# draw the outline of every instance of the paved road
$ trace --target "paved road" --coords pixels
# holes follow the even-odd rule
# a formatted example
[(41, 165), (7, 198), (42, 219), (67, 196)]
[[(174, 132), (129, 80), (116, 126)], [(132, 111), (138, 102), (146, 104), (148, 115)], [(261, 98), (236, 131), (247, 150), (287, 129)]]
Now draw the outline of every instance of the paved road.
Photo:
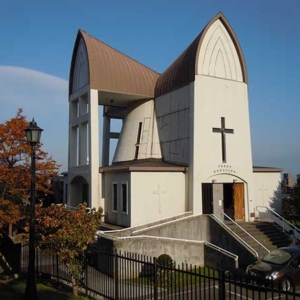
[[(231, 300), (235, 300), (239, 299), (244, 300), (244, 299), (253, 300), (280, 300), (278, 299), (287, 300), (291, 300), (300, 299), (300, 291), (299, 289), (295, 292), (299, 295), (289, 295), (282, 293), (277, 293), (268, 291), (263, 287), (245, 288), (231, 284), (227, 283), (225, 285), (225, 297), (222, 299)], [(203, 283), (201, 286), (194, 286), (184, 291), (179, 291), (175, 292), (168, 296), (163, 293), (159, 295), (158, 299), (191, 300), (207, 299), (212, 300), (220, 300), (220, 287), (217, 285), (206, 286), (205, 287)], [(154, 299), (150, 297), (146, 300)]]

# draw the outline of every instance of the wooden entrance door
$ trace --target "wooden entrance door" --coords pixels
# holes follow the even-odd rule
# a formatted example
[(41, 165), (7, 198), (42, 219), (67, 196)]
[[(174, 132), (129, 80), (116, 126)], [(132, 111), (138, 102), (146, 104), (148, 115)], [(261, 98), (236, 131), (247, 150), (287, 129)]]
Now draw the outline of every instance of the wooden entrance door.
[(244, 221), (244, 183), (235, 183), (233, 184), (234, 194), (234, 215), (235, 221)]

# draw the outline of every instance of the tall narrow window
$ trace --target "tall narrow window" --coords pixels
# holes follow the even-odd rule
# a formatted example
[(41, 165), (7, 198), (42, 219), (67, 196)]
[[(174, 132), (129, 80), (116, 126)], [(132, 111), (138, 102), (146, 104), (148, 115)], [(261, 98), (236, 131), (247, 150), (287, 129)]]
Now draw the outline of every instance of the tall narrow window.
[(76, 100), (72, 101), (71, 104), (71, 117), (74, 119), (79, 117), (79, 102), (77, 98)]
[(117, 187), (117, 183), (113, 183), (112, 190), (113, 207), (113, 211), (117, 211), (118, 209), (118, 200)]
[(128, 201), (128, 196), (127, 181), (126, 183), (122, 183), (122, 208), (122, 212), (127, 213)]
[(80, 148), (79, 144), (80, 140), (78, 139), (80, 139), (80, 135), (79, 126), (77, 126), (76, 129), (76, 166), (79, 166), (80, 160)]
[(67, 204), (68, 202), (68, 184), (65, 184), (65, 197), (63, 203)]
[(139, 122), (139, 124), (137, 138), (135, 151), (135, 155), (134, 159), (138, 159), (139, 150), (140, 144), (141, 135), (142, 127), (142, 122)]

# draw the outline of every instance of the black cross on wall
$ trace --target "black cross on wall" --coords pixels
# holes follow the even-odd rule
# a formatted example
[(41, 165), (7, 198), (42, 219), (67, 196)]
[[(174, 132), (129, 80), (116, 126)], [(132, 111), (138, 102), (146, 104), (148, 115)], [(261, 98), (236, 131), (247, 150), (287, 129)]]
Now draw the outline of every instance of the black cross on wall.
[(222, 152), (222, 159), (223, 163), (226, 163), (226, 135), (224, 134), (234, 134), (234, 129), (226, 129), (225, 126), (225, 117), (221, 117), (221, 128), (212, 128), (213, 133), (214, 132), (221, 133)]

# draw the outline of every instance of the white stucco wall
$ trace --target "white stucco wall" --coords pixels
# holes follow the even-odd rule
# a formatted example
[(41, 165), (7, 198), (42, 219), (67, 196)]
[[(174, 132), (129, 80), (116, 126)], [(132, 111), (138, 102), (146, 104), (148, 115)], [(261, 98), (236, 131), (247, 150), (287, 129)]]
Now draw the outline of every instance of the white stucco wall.
[[(104, 212), (105, 216), (105, 222), (113, 224), (117, 224), (117, 225), (130, 227), (131, 225), (130, 216), (131, 218), (131, 205), (130, 201), (131, 197), (131, 184), (130, 173), (105, 173), (105, 183), (104, 188), (105, 208)], [(121, 194), (121, 187), (122, 183), (128, 183), (128, 208), (126, 213), (122, 211), (122, 207), (121, 203), (122, 199)], [(117, 183), (118, 195), (118, 210), (113, 212), (113, 194), (112, 187), (113, 183)]]
[(69, 97), (69, 152), (68, 175), (68, 205), (75, 206), (82, 202), (82, 187), (75, 185), (79, 184), (74, 182), (74, 178), (82, 177), (89, 185), (89, 192), (88, 206), (94, 207), (98, 208), (101, 204), (101, 174), (99, 174), (99, 124), (98, 101), (98, 91), (93, 89), (89, 89), (89, 85)]
[[(201, 199), (202, 195), (201, 186), (201, 182), (210, 182), (221, 174), (223, 174), (222, 182), (232, 182), (235, 177), (240, 179), (247, 184), (245, 187), (246, 192), (245, 215), (247, 219), (253, 197), (252, 186), (252, 160), (249, 117), (247, 84), (235, 81), (200, 75), (197, 74), (194, 87), (194, 97), (192, 100), (190, 118), (191, 125), (190, 132), (191, 140), (190, 153), (189, 184), (191, 207), (194, 213), (202, 213), (202, 204)], [(226, 151), (227, 159), (225, 164), (222, 160), (222, 154), (221, 133), (214, 133), (211, 128), (221, 128), (221, 117), (225, 117), (225, 126), (230, 129), (234, 129), (234, 134), (226, 134)]]
[[(202, 198), (201, 183), (206, 182), (229, 183), (244, 182), (245, 200), (244, 211), (246, 220), (249, 220), (249, 213), (252, 209), (253, 189), (252, 159), (247, 85), (244, 81), (241, 62), (239, 58), (238, 51), (232, 38), (220, 19), (217, 19), (205, 32), (198, 55), (196, 70), (195, 82), (191, 85), (190, 94), (194, 96), (190, 98), (190, 147), (189, 170), (189, 209), (196, 213), (202, 213)], [(233, 134), (225, 134), (226, 144), (226, 159), (222, 158), (222, 138), (220, 132), (213, 132), (213, 128), (221, 128), (221, 117), (225, 118), (225, 128), (234, 130)]]
[(164, 160), (169, 162), (187, 165), (189, 161), (189, 119), (190, 89), (190, 85), (186, 86), (159, 97), (155, 98), (155, 108), (162, 152)]
[(176, 172), (131, 172), (131, 211), (132, 221), (131, 226), (135, 226), (180, 214), (186, 211), (185, 182), (186, 178), (184, 173)]
[(123, 124), (120, 136), (115, 153), (114, 157), (113, 162), (127, 161), (135, 159), (135, 155), (137, 140), (139, 125), (140, 121), (142, 123), (141, 138), (140, 136), (139, 150), (137, 159), (156, 158), (161, 158), (161, 153), (158, 135), (157, 125), (155, 116), (154, 105), (154, 100), (150, 100), (146, 101), (141, 101), (133, 104), (127, 109), (127, 113), (125, 118)]
[(218, 19), (210, 26), (203, 40), (201, 48), (199, 53), (198, 64), (198, 70), (197, 74), (200, 74), (215, 77), (223, 78), (236, 81), (243, 82), (242, 68), (241, 67), (237, 51), (236, 52), (235, 46), (227, 30), (224, 26), (222, 22)]
[[(280, 185), (281, 183), (281, 173), (271, 172), (268, 173), (258, 172), (253, 173), (254, 181), (254, 193), (253, 206), (254, 208), (258, 206), (264, 206), (273, 209), (278, 213), (282, 213), (282, 201), (281, 197), (282, 197)], [(257, 210), (253, 211), (257, 216)], [(262, 209), (259, 210), (263, 211)]]

